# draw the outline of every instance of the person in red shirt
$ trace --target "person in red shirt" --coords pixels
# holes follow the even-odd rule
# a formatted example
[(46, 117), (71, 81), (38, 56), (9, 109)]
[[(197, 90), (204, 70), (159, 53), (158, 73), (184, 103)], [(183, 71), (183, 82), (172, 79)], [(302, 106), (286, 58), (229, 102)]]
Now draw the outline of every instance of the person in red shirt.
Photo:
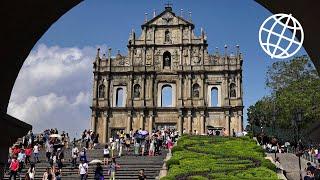
[(16, 157), (12, 157), (14, 158), (12, 160), (9, 169), (10, 167), (10, 177), (9, 179), (11, 180), (13, 176), (14, 180), (16, 180), (17, 172), (19, 168), (19, 163)]
[(30, 163), (30, 158), (32, 153), (32, 149), (30, 146), (25, 149), (25, 153), (26, 157), (25, 162), (26, 166), (29, 162), (30, 165), (31, 161)]
[(16, 145), (12, 148), (12, 153), (15, 157), (16, 156), (20, 153), (20, 148)]

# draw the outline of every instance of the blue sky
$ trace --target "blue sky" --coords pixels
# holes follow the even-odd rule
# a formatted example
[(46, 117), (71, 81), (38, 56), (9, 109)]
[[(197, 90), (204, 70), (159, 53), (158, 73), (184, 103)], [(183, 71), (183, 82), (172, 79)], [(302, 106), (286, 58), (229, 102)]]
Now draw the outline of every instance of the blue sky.
[[(244, 58), (243, 74), (244, 96), (244, 101), (245, 109), (267, 93), (268, 92), (264, 84), (266, 67), (276, 60), (271, 59), (264, 53), (259, 44), (258, 37), (259, 28), (262, 22), (272, 14), (252, 0), (203, 0), (199, 1), (193, 0), (172, 0), (173, 8), (176, 14), (180, 14), (180, 9), (184, 9), (184, 16), (188, 16), (188, 12), (192, 11), (192, 20), (196, 27), (195, 31), (198, 35), (202, 26), (207, 34), (210, 54), (214, 52), (217, 46), (221, 51), (226, 43), (229, 52), (235, 52), (235, 47), (238, 43)], [(119, 49), (122, 53), (126, 54), (126, 47), (131, 29), (134, 28), (137, 33), (140, 34), (140, 26), (143, 22), (145, 17), (144, 13), (147, 12), (150, 20), (155, 9), (157, 14), (164, 10), (164, 5), (168, 1), (150, 0), (89, 0), (83, 2), (61, 17), (45, 34), (38, 42), (32, 51), (41, 55), (39, 46), (49, 52), (51, 50), (57, 53), (61, 50), (72, 49), (81, 50), (81, 52), (88, 52), (85, 57), (89, 58), (94, 56), (93, 49), (101, 45), (104, 52), (108, 47), (112, 47), (114, 54)], [(70, 90), (73, 87), (66, 84), (65, 86), (55, 90), (54, 94), (58, 97), (64, 96), (68, 101), (74, 101), (79, 94)], [(50, 94), (51, 88), (44, 88), (36, 93), (25, 95), (38, 97)], [(78, 91), (91, 93), (91, 82), (85, 85), (77, 84)], [(85, 110), (83, 114), (88, 121), (91, 113), (89, 110)], [(90, 79), (92, 76), (91, 64), (86, 71)], [(306, 54), (302, 48), (298, 53), (301, 54)], [(76, 55), (72, 53), (71, 57), (77, 59)], [(19, 77), (14, 88), (19, 89), (17, 84)], [(53, 47), (60, 49), (55, 51)], [(21, 106), (23, 99), (27, 97), (21, 98)], [(13, 97), (10, 98), (14, 101)]]

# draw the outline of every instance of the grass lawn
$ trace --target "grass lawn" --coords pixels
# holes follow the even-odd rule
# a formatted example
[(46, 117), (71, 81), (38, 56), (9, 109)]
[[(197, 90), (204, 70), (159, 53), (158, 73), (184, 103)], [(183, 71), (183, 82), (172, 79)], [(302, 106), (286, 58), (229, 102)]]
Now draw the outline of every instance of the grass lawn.
[(249, 180), (269, 180), (278, 179), (275, 170), (275, 166), (268, 160), (264, 159), (265, 155), (261, 147), (257, 146), (255, 141), (246, 137), (239, 138), (199, 136), (183, 136), (178, 140), (178, 144), (172, 149), (173, 157), (166, 163), (169, 168), (168, 175), (160, 180), (184, 180), (188, 179), (193, 180), (205, 180), (209, 179), (230, 180), (248, 179)]

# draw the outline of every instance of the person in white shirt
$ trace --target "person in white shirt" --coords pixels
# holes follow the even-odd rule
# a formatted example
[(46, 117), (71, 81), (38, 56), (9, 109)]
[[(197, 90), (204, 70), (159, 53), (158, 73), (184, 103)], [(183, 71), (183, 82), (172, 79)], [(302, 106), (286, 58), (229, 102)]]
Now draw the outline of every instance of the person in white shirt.
[(104, 149), (103, 150), (104, 164), (104, 165), (108, 165), (108, 163), (110, 156), (110, 149), (108, 145), (109, 144), (106, 144)]
[(85, 180), (87, 179), (88, 169), (89, 168), (87, 163), (85, 163), (82, 159), (79, 165), (79, 170), (80, 178), (81, 180)]
[(37, 161), (37, 163), (41, 162), (39, 160), (39, 149), (40, 151), (39, 146), (40, 145), (36, 144), (35, 145), (33, 148), (33, 152), (35, 164)]
[(76, 166), (77, 160), (79, 153), (79, 151), (77, 147), (75, 145), (72, 149), (72, 167), (75, 168)]
[(34, 180), (35, 176), (35, 165), (33, 164), (31, 164), (30, 168), (29, 168), (27, 173), (28, 173), (30, 180)]

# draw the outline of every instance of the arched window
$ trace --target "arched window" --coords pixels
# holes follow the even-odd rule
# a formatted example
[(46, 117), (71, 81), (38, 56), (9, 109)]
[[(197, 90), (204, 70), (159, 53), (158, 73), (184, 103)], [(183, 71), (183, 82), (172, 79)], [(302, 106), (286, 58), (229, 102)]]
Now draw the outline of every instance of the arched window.
[(233, 83), (231, 83), (230, 86), (230, 97), (231, 97), (235, 98), (236, 96), (236, 85)]
[(195, 83), (193, 86), (193, 92), (192, 90), (193, 95), (192, 93), (193, 97), (198, 98), (199, 98), (200, 88), (199, 84)]
[(216, 87), (212, 87), (211, 92), (211, 107), (215, 107), (218, 106), (218, 88)]
[(163, 53), (163, 68), (167, 68), (165, 67), (170, 68), (171, 66), (171, 53), (167, 51)]
[(172, 97), (172, 86), (170, 85), (164, 85), (163, 87), (162, 85), (161, 96), (161, 107), (171, 107), (173, 106)]
[(170, 37), (170, 33), (169, 30), (166, 30), (165, 33), (165, 43), (170, 43), (171, 41)]
[(104, 98), (105, 96), (105, 87), (102, 83), (99, 87), (98, 92), (98, 97), (100, 98)]
[(135, 98), (139, 98), (140, 96), (140, 90), (141, 88), (139, 84), (135, 84), (134, 86), (134, 90), (133, 97)]
[(124, 98), (123, 100), (124, 93), (123, 95), (124, 91), (123, 93), (123, 88), (118, 88), (116, 91), (116, 107), (124, 107), (124, 102), (123, 104)]

